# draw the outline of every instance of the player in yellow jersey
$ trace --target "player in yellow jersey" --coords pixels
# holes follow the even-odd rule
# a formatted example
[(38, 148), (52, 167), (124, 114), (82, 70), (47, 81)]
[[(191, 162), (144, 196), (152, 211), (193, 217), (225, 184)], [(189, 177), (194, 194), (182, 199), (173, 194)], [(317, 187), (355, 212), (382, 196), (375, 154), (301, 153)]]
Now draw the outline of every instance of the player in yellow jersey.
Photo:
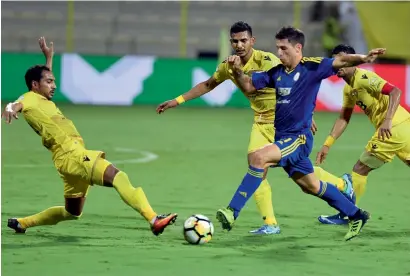
[[(252, 126), (248, 150), (248, 160), (259, 149), (274, 142), (275, 131), (274, 124), (276, 101), (276, 93), (274, 89), (269, 88), (259, 90), (254, 93), (244, 93), (250, 102), (250, 106), (254, 111), (254, 122)], [(244, 22), (240, 21), (233, 24), (230, 29), (230, 42), (233, 49), (240, 58), (245, 73), (250, 74), (257, 71), (267, 71), (281, 62), (274, 54), (254, 49), (255, 38), (253, 36), (251, 26)], [(172, 100), (164, 102), (158, 106), (157, 112), (161, 113), (170, 108), (173, 108), (185, 102), (199, 97), (211, 91), (226, 80), (231, 80), (236, 84), (232, 71), (225, 61), (219, 64), (212, 77), (205, 81), (200, 83), (184, 94)], [(254, 196), (258, 209), (264, 221), (264, 225), (258, 229), (250, 231), (250, 233), (257, 234), (276, 234), (280, 233), (280, 228), (275, 217), (272, 202), (272, 194), (271, 187), (266, 178), (266, 171), (262, 183), (255, 193)], [(336, 179), (331, 182), (344, 185), (344, 180), (337, 177), (332, 177)], [(316, 126), (313, 121), (311, 131), (316, 132)], [(315, 171), (322, 172), (321, 168), (315, 166)]]
[[(274, 131), (275, 99), (276, 97), (274, 89), (264, 89), (253, 94), (244, 94), (249, 99), (251, 107), (254, 111), (254, 123), (252, 127), (248, 149), (248, 158), (255, 151), (268, 144), (272, 143), (274, 139)], [(241, 58), (245, 71), (249, 74), (255, 71), (264, 71), (269, 69), (281, 62), (274, 54), (254, 49), (255, 38), (253, 36), (251, 26), (244, 22), (240, 21), (233, 24), (230, 29), (230, 42), (233, 49)], [(158, 106), (157, 112), (161, 113), (170, 108), (173, 108), (185, 102), (199, 97), (211, 91), (226, 80), (230, 79), (235, 82), (232, 75), (232, 71), (228, 69), (228, 65), (225, 61), (218, 65), (215, 73), (207, 80), (198, 84), (186, 93), (172, 100), (165, 102)], [(273, 211), (271, 187), (266, 178), (262, 183), (260, 187), (256, 192), (254, 197), (260, 213), (264, 221), (264, 225), (259, 229), (251, 231), (251, 233), (260, 234), (276, 234), (280, 233), (280, 229), (278, 225)]]
[[(339, 70), (337, 75), (345, 80), (346, 84), (343, 91), (343, 107), (339, 117), (336, 121), (330, 134), (321, 149), (317, 155), (317, 164), (321, 164), (325, 159), (332, 145), (342, 134), (346, 128), (351, 118), (355, 105), (359, 106), (368, 117), (376, 130), (366, 146), (364, 151), (356, 163), (353, 168), (352, 175), (353, 186), (358, 202), (364, 193), (368, 175), (371, 171), (379, 168), (385, 164), (391, 162), (395, 156), (396, 156), (408, 166), (410, 166), (410, 113), (403, 108), (400, 104), (400, 99), (401, 93), (400, 89), (389, 83), (380, 77), (375, 73), (367, 70), (355, 67), (352, 67)], [(320, 216), (319, 221), (326, 224), (347, 224), (344, 214), (338, 214), (333, 216)], [(333, 51), (333, 55), (355, 54), (355, 50), (351, 47), (347, 45), (338, 45)]]
[(25, 233), (27, 228), (45, 225), (54, 225), (62, 221), (76, 220), (81, 217), (86, 197), (90, 187), (94, 184), (96, 185), (115, 188), (124, 202), (142, 215), (150, 225), (154, 235), (160, 235), (167, 226), (173, 224), (178, 214), (157, 215), (151, 207), (141, 187), (133, 188), (126, 173), (118, 169), (105, 158), (105, 153), (101, 151), (90, 150), (86, 148), (83, 140), (73, 123), (61, 112), (51, 100), (56, 89), (55, 78), (51, 70), (52, 68), (53, 48), (50, 43), (50, 49), (46, 44), (44, 37), (39, 40), (42, 51), (46, 55), (47, 65), (37, 65), (28, 69), (25, 75), (25, 80), (29, 92), (25, 93), (16, 101), (7, 105), (2, 115), (8, 124), (14, 119), (18, 119), (18, 113), (21, 112), (29, 125), (42, 139), (43, 146), (51, 152), (53, 162), (64, 183), (65, 206), (57, 206), (49, 208), (37, 214), (21, 218), (9, 218), (8, 227), (14, 229), (16, 233)]

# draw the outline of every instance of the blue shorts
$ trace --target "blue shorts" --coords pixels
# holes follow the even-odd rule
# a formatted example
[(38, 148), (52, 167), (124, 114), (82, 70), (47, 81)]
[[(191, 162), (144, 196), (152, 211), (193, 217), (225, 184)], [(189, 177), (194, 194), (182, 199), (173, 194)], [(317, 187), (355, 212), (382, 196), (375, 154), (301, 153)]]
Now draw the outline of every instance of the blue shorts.
[(279, 148), (282, 154), (282, 157), (278, 164), (274, 167), (282, 167), (288, 174), (290, 178), (295, 172), (299, 172), (305, 175), (307, 175), (314, 172), (312, 163), (309, 157), (313, 147), (313, 134), (310, 132), (304, 134), (276, 137), (274, 142)]

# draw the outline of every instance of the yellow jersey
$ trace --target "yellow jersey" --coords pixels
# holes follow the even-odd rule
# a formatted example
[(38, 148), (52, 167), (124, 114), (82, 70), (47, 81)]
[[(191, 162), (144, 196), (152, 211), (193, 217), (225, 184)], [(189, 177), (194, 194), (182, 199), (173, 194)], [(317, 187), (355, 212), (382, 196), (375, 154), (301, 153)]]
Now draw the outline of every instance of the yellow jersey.
[[(244, 93), (244, 94), (250, 102), (251, 107), (254, 111), (255, 115), (255, 122), (268, 123), (273, 123), (275, 118), (276, 96), (276, 91), (272, 88), (265, 88), (252, 93)], [(261, 71), (267, 71), (273, 67), (281, 63), (279, 59), (275, 55), (271, 53), (253, 49), (252, 55), (248, 61), (243, 67), (243, 72), (251, 77), (251, 73)], [(213, 76), (219, 84), (228, 79), (232, 80), (237, 85), (232, 71), (229, 67), (228, 63), (225, 61), (218, 65), (217, 69)]]
[(23, 106), (22, 114), (27, 122), (36, 133), (41, 136), (44, 147), (51, 151), (53, 160), (55, 160), (67, 153), (71, 152), (79, 148), (84, 148), (84, 143), (82, 138), (71, 120), (65, 117), (60, 110), (56, 107), (55, 103), (47, 99), (41, 95), (31, 91), (22, 95), (17, 101), (21, 103)]
[[(354, 108), (355, 104), (360, 107), (368, 117), (376, 129), (378, 128), (385, 118), (388, 109), (389, 101), (389, 96), (382, 94), (382, 91), (387, 82), (375, 73), (361, 68), (356, 68), (355, 73), (349, 84), (345, 84), (343, 92), (343, 107)], [(404, 109), (401, 105), (399, 105), (392, 120), (392, 126), (396, 125), (410, 118), (410, 113)]]

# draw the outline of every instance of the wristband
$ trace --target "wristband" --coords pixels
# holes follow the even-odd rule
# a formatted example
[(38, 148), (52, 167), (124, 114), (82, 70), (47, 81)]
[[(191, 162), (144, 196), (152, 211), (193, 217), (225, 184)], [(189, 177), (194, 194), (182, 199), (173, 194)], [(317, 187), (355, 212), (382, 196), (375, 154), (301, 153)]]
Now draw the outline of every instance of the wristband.
[(6, 110), (8, 112), (13, 112), (13, 107), (12, 109), (13, 105), (14, 104), (10, 103), (8, 105), (7, 103)]
[(185, 102), (185, 100), (181, 94), (180, 96), (179, 96), (176, 98), (175, 99), (179, 105), (180, 104), (181, 104)]
[(331, 147), (334, 143), (336, 141), (330, 134), (325, 141), (324, 144), (324, 146)]

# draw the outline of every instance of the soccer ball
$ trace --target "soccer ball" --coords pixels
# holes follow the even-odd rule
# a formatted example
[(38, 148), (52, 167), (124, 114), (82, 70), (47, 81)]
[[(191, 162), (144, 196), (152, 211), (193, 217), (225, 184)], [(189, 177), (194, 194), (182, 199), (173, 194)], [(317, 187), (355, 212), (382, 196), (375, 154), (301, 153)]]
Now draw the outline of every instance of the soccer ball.
[(191, 244), (195, 244), (195, 245), (207, 243), (211, 240), (214, 232), (214, 227), (211, 221), (205, 216), (198, 214), (197, 215), (193, 215), (187, 219), (184, 223), (184, 227), (183, 231), (184, 237), (187, 242)]

